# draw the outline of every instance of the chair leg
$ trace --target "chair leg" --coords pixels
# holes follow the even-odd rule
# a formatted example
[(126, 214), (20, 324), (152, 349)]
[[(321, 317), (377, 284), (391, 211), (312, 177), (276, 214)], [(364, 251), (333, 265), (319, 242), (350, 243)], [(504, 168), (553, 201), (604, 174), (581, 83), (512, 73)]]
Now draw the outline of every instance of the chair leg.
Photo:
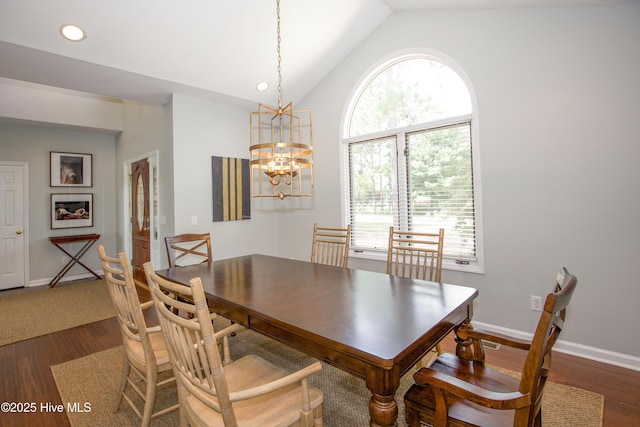
[(443, 354), (443, 352), (444, 352), (440, 343), (437, 343), (435, 349), (435, 357), (434, 357), (429, 365), (433, 363), (439, 356)]
[(314, 427), (323, 427), (323, 418), (322, 405), (320, 405), (314, 409)]
[(184, 389), (182, 383), (176, 379), (176, 386), (179, 404), (179, 421), (180, 419), (179, 426), (182, 427), (188, 427), (188, 422), (184, 401), (183, 403), (184, 395)]
[(141, 425), (141, 427), (147, 427), (150, 423), (154, 405), (156, 391), (157, 371), (154, 366), (153, 368), (147, 368), (146, 376), (145, 399), (143, 415)]
[(120, 386), (118, 391), (113, 409), (114, 413), (118, 411), (123, 398), (123, 394), (125, 389), (127, 385), (127, 378), (130, 372), (130, 365), (126, 354), (125, 352), (123, 363), (123, 373)]
[(443, 352), (440, 344), (438, 343), (435, 348), (428, 353), (420, 360), (416, 364), (414, 368), (419, 369), (423, 367), (429, 367)]
[(542, 412), (543, 411), (539, 410), (534, 419), (534, 426), (537, 427), (542, 427)]

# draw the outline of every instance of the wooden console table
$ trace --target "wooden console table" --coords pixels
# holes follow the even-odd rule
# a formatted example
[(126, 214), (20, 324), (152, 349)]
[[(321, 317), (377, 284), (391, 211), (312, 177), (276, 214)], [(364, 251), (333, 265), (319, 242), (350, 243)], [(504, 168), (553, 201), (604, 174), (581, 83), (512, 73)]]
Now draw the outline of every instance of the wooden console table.
[[(56, 275), (49, 284), (50, 287), (54, 287), (60, 280), (76, 263), (80, 265), (95, 276), (98, 280), (102, 278), (96, 273), (80, 261), (81, 258), (100, 237), (100, 234), (84, 234), (86, 235), (62, 236), (50, 237), (49, 241), (63, 252), (70, 257), (69, 261)], [(79, 242), (85, 242), (77, 253), (73, 255), (63, 248), (61, 245), (66, 244), (78, 243)]]

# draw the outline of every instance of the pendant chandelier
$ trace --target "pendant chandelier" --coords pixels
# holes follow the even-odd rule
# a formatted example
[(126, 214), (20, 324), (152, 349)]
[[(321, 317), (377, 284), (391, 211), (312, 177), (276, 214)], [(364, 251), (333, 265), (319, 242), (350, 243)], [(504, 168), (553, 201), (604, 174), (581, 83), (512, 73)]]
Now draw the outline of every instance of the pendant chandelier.
[(312, 117), (310, 110), (294, 110), (291, 102), (283, 107), (282, 102), (281, 43), (280, 26), (280, 0), (276, 0), (277, 30), (277, 58), (278, 90), (277, 108), (260, 104), (257, 112), (252, 112), (250, 116), (250, 128), (251, 140), (250, 151), (251, 197), (277, 197), (281, 199), (292, 197), (313, 196)]

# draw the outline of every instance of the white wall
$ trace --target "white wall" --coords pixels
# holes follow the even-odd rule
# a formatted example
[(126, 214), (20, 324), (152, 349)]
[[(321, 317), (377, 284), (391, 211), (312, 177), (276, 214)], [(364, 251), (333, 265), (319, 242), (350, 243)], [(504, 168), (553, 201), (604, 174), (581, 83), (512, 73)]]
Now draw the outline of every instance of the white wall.
[[(173, 146), (175, 234), (211, 232), (214, 260), (253, 253), (277, 255), (278, 249), (278, 212), (270, 209), (264, 209), (263, 204), (260, 200), (252, 200), (251, 220), (212, 222), (212, 156), (248, 158), (249, 136), (249, 110), (183, 95), (173, 94)], [(197, 225), (191, 225), (191, 216), (197, 216)]]
[[(475, 308), (474, 320), (526, 333), (532, 333), (538, 314), (529, 310), (530, 295), (547, 295), (559, 267), (565, 266), (580, 279), (559, 348), (640, 368), (640, 341), (626, 338), (622, 328), (640, 322), (640, 292), (635, 265), (640, 256), (640, 199), (638, 195), (640, 146), (636, 140), (640, 130), (640, 85), (637, 80), (640, 73), (640, 5), (636, 2), (616, 7), (593, 8), (438, 11), (394, 13), (297, 107), (313, 109), (316, 183), (316, 196), (311, 210), (283, 214), (287, 224), (297, 224), (299, 233), (283, 235), (280, 255), (304, 259), (311, 242), (310, 224), (316, 221), (338, 224), (342, 222), (339, 143), (340, 128), (349, 95), (369, 70), (383, 58), (413, 48), (434, 49), (449, 56), (464, 68), (476, 91), (479, 107), (479, 134), (484, 226), (485, 275), (444, 271), (443, 281), (478, 287), (480, 292)], [(384, 270), (380, 263), (351, 260), (350, 266)]]
[(16, 120), (24, 120), (28, 122), (52, 124), (56, 126), (69, 126), (77, 128), (94, 129), (100, 129), (114, 134), (120, 132), (123, 126), (122, 105), (120, 101), (74, 91), (60, 89), (34, 84), (27, 85), (15, 80), (0, 78), (0, 117)]
[(171, 104), (160, 106), (127, 102), (123, 102), (123, 132), (118, 136), (116, 165), (117, 209), (117, 246), (111, 253), (123, 251), (130, 253), (131, 247), (128, 203), (125, 207), (125, 199), (122, 195), (127, 193), (127, 200), (130, 195), (128, 175), (130, 163), (153, 156), (157, 156), (159, 196), (159, 214), (165, 218), (164, 224), (159, 224), (158, 239), (151, 242), (152, 260), (154, 265), (163, 266), (166, 261), (166, 253), (164, 249), (164, 235), (173, 235), (173, 171), (171, 129)]
[[(76, 235), (94, 233), (102, 235), (97, 243), (114, 248), (115, 240), (115, 197), (115, 135), (83, 130), (0, 123), (0, 160), (27, 162), (29, 166), (29, 219), (27, 228), (29, 251), (30, 286), (48, 284), (63, 266), (62, 259), (66, 255), (50, 243), (48, 237), (55, 236)], [(93, 187), (81, 187), (74, 188), (50, 187), (50, 151), (55, 151), (92, 154), (93, 166)], [(50, 211), (52, 193), (92, 193), (94, 202), (93, 211), (93, 227), (85, 228), (58, 229), (52, 230)], [(82, 258), (82, 262), (95, 271), (100, 271), (100, 262), (94, 248)], [(62, 280), (66, 281), (75, 277), (94, 277), (80, 266), (76, 264)], [(67, 251), (74, 254), (81, 248), (82, 242), (64, 246)]]

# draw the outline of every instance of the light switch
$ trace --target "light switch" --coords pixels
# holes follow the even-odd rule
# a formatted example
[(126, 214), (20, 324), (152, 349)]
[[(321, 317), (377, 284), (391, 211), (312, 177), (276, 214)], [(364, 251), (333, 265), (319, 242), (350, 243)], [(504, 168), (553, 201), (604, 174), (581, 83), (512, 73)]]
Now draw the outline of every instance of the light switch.
[(192, 215), (194, 216), (191, 216), (191, 225), (195, 226), (196, 225), (198, 220), (196, 215)]

